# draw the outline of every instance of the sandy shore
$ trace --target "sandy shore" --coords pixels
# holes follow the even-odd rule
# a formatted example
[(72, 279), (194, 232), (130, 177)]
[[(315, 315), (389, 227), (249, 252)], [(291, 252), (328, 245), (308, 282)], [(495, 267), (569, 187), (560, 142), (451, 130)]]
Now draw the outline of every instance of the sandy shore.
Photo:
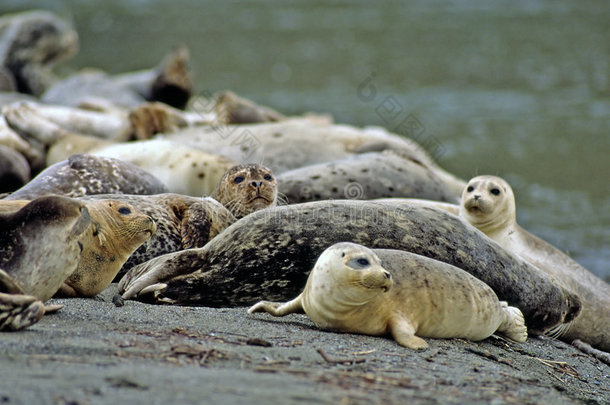
[(320, 331), (302, 314), (276, 319), (264, 314), (248, 315), (245, 308), (227, 309), (157, 306), (131, 301), (121, 308), (111, 303), (116, 284), (94, 299), (51, 300), (66, 305), (59, 313), (44, 317), (39, 323), (24, 331), (0, 334), (0, 404), (170, 404), (305, 404), (310, 403), (351, 404), (425, 403), (458, 404), (468, 403), (569, 404), (578, 403), (601, 404), (610, 402), (610, 367), (563, 343), (546, 339), (530, 339), (524, 344), (509, 343), (495, 337), (476, 343), (456, 339), (444, 340), (428, 339), (430, 350), (417, 352), (400, 347), (391, 339)]

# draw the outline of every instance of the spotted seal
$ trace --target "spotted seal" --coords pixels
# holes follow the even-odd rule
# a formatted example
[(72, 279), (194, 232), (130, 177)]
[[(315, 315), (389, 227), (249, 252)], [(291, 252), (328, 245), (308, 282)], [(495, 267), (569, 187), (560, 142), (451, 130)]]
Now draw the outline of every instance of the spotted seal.
[(562, 325), (556, 330), (552, 331), (553, 335), (570, 343), (575, 339), (579, 339), (610, 353), (610, 285), (580, 265), (558, 249), (520, 227), (516, 221), (516, 206), (513, 190), (504, 179), (494, 176), (479, 176), (470, 180), (463, 192), (459, 215), (507, 250), (519, 256), (539, 269), (562, 287), (578, 295), (582, 302), (582, 313), (571, 322)]
[(429, 345), (420, 337), (445, 338), (463, 338), (475, 341), (483, 340), (494, 333), (499, 333), (517, 342), (524, 342), (528, 336), (521, 311), (500, 301), (489, 286), (462, 270), (447, 264), (403, 251), (391, 250), (381, 250), (373, 251), (363, 246), (345, 242), (332, 245), (321, 254), (310, 274), (303, 292), (294, 299), (285, 303), (262, 301), (249, 308), (248, 313), (267, 312), (275, 316), (305, 312), (319, 328), (373, 335), (383, 335), (389, 332), (400, 345), (414, 349), (425, 349)]
[(56, 196), (48, 196), (35, 199), (15, 212), (0, 214), (0, 248), (0, 268), (10, 276), (24, 294), (31, 295), (42, 301), (48, 300), (59, 288), (69, 275), (73, 273), (77, 266), (83, 245), (79, 241), (80, 236), (90, 224), (90, 215), (84, 203), (71, 198)]
[(253, 212), (264, 208), (277, 206), (277, 182), (271, 170), (261, 165), (252, 163), (233, 166), (225, 172), (223, 176), (210, 196), (225, 206), (237, 218), (241, 218)]
[(202, 248), (187, 250), (162, 256), (132, 268), (121, 281), (120, 288), (124, 298), (130, 298), (140, 294), (141, 300), (151, 296), (155, 301), (188, 305), (227, 306), (251, 305), (259, 300), (284, 301), (299, 294), (305, 285), (308, 273), (323, 250), (334, 243), (348, 241), (375, 248), (387, 248), (409, 251), (454, 265), (464, 270), (488, 284), (500, 298), (523, 311), (530, 333), (542, 333), (562, 322), (580, 308), (577, 297), (565, 292), (529, 264), (506, 251), (460, 218), (438, 209), (406, 204), (400, 205), (366, 201), (323, 201), (277, 207), (255, 212), (234, 223)]
[(420, 198), (455, 203), (459, 202), (459, 196), (436, 173), (434, 168), (412, 157), (392, 150), (377, 152), (359, 154), (335, 161), (311, 165), (281, 173), (277, 178), (280, 193), (291, 203), (331, 199), (370, 199), (396, 197)]
[(198, 198), (169, 193), (153, 195), (96, 195), (86, 196), (79, 198), (88, 204), (93, 201), (117, 200), (130, 205), (139, 211), (153, 219), (156, 225), (156, 231), (145, 245), (140, 246), (127, 260), (118, 274), (120, 278), (129, 268), (158, 256), (185, 249), (202, 247), (210, 240), (235, 221), (234, 217), (222, 204), (211, 198)]
[(72, 156), (67, 160), (48, 167), (23, 187), (11, 194), (5, 199), (30, 200), (42, 195), (57, 194), (72, 197), (77, 197), (89, 194), (118, 193), (133, 194), (155, 194), (167, 192), (167, 187), (152, 175), (132, 164), (115, 159), (83, 154), (77, 154)]

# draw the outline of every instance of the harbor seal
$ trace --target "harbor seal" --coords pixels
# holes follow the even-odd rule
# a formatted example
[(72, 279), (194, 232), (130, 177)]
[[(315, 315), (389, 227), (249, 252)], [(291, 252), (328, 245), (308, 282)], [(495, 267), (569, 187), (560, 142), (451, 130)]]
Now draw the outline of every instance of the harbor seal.
[(210, 240), (235, 221), (234, 217), (222, 204), (211, 198), (199, 198), (169, 193), (152, 195), (94, 195), (86, 196), (79, 198), (88, 204), (93, 201), (110, 199), (129, 204), (144, 214), (151, 217), (156, 225), (156, 231), (145, 245), (140, 246), (129, 258), (118, 273), (118, 277), (122, 277), (128, 269), (136, 265), (147, 261), (155, 257), (185, 249), (202, 247)]
[(214, 94), (214, 109), (216, 113), (217, 119), (220, 123), (229, 124), (246, 124), (266, 122), (273, 122), (282, 121), (286, 119), (283, 115), (268, 107), (258, 105), (251, 101), (241, 97), (230, 91), (223, 91)]
[(53, 68), (57, 63), (70, 57), (75, 54), (78, 48), (78, 35), (71, 27), (52, 13), (47, 11), (36, 10), (14, 14), (7, 14), (0, 18), (0, 69), (7, 75), (19, 92), (39, 96), (45, 91), (57, 80), (53, 72)]
[(77, 154), (71, 156), (68, 160), (60, 162), (47, 168), (24, 186), (10, 195), (5, 199), (30, 200), (42, 195), (56, 194), (73, 197), (91, 194), (119, 193), (132, 194), (155, 194), (167, 192), (167, 187), (152, 175), (132, 164), (115, 159), (83, 154)]
[(0, 248), (0, 269), (4, 270), (16, 283), (24, 294), (31, 295), (42, 301), (48, 300), (77, 267), (83, 246), (79, 239), (90, 223), (90, 215), (84, 203), (71, 198), (56, 196), (48, 196), (35, 199), (16, 212), (0, 214)]
[(151, 295), (155, 302), (187, 305), (224, 306), (251, 305), (260, 300), (285, 301), (299, 294), (305, 286), (308, 273), (323, 250), (335, 243), (349, 241), (371, 247), (405, 250), (451, 264), (464, 270), (486, 283), (495, 291), (499, 298), (523, 311), (530, 333), (542, 333), (554, 327), (580, 309), (577, 297), (563, 291), (546, 276), (521, 259), (509, 253), (460, 218), (438, 209), (413, 205), (388, 204), (369, 201), (339, 201), (323, 201), (275, 207), (255, 212), (234, 223), (200, 249), (191, 249), (158, 257), (131, 269), (119, 284), (119, 289), (125, 299), (141, 294), (139, 299), (150, 299)]
[(124, 201), (106, 200), (88, 201), (86, 205), (91, 217), (91, 223), (87, 230), (79, 239), (83, 247), (80, 259), (76, 269), (65, 281), (56, 295), (64, 297), (91, 297), (97, 295), (109, 285), (132, 253), (152, 236), (156, 230), (156, 225), (151, 217), (137, 210), (131, 205)]
[(285, 303), (259, 302), (247, 310), (251, 314), (257, 312), (267, 312), (275, 316), (304, 312), (319, 328), (345, 332), (353, 332), (371, 335), (383, 335), (389, 332), (400, 345), (413, 349), (425, 349), (429, 345), (421, 337), (442, 338), (463, 338), (475, 341), (483, 340), (494, 333), (499, 333), (517, 342), (524, 342), (528, 336), (521, 311), (500, 301), (489, 286), (462, 270), (448, 264), (406, 252), (394, 250), (372, 250), (360, 245), (345, 242), (332, 245), (321, 254), (310, 274), (303, 292), (294, 299)]
[(370, 199), (396, 197), (420, 198), (453, 203), (457, 203), (460, 197), (436, 173), (434, 168), (410, 156), (389, 150), (382, 152), (376, 152), (359, 154), (342, 159), (308, 166), (281, 173), (277, 178), (280, 193), (286, 197), (289, 202), (294, 203), (333, 199)]
[(460, 216), (498, 243), (504, 248), (520, 257), (542, 271), (563, 288), (578, 295), (582, 302), (582, 313), (571, 322), (562, 325), (550, 334), (570, 343), (575, 339), (579, 339), (610, 353), (610, 285), (580, 265), (558, 249), (520, 227), (516, 221), (516, 205), (513, 191), (509, 184), (501, 178), (493, 176), (479, 176), (470, 180), (463, 193), (460, 209)]
[(30, 179), (31, 170), (29, 164), (23, 155), (16, 151), (10, 148), (0, 144), (0, 193), (12, 192), (26, 184)]
[(226, 171), (214, 190), (210, 196), (225, 206), (238, 219), (243, 217), (253, 212), (264, 208), (276, 206), (278, 193), (276, 180), (271, 170), (261, 165), (255, 164), (244, 164), (235, 166)]

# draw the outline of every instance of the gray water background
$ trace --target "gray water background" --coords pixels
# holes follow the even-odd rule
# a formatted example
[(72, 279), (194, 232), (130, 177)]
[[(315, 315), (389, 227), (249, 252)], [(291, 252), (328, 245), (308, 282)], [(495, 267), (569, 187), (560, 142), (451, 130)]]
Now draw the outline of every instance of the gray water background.
[(89, 65), (115, 73), (155, 66), (173, 45), (184, 43), (191, 49), (193, 70), (199, 92), (227, 89), (288, 114), (310, 111), (331, 113), (337, 122), (361, 126), (377, 124), (393, 130), (404, 120), (420, 129), (414, 134), (443, 167), (465, 179), (482, 173), (504, 176), (515, 189), (519, 224), (565, 251), (590, 270), (610, 281), (610, 2), (604, 1), (386, 1), (230, 1), (76, 0), (56, 1), (2, 0), (0, 13), (36, 8), (52, 10), (71, 21), (79, 33), (81, 45), (78, 55), (60, 67), (65, 74)]

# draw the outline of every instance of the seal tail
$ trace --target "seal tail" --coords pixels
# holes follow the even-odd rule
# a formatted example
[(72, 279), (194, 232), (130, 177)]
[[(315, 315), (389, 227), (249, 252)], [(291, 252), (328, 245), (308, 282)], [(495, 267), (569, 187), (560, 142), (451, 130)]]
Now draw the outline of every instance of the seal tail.
[(522, 313), (518, 308), (510, 306), (504, 301), (500, 302), (504, 316), (503, 322), (501, 323), (496, 332), (501, 334), (511, 340), (518, 342), (525, 342), (527, 338), (527, 328), (525, 325), (524, 317)]

